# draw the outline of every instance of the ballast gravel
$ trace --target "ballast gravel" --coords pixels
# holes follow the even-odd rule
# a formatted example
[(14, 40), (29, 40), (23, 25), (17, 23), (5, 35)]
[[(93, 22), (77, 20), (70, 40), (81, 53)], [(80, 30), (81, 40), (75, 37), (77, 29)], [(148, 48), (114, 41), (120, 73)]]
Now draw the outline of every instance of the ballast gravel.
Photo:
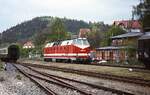
[[(50, 83), (37, 79), (33, 77), (32, 78), (34, 79), (42, 85), (43, 85), (49, 88), (53, 91), (59, 95), (83, 95), (81, 94), (75, 90), (68, 89), (64, 87), (63, 87)], [(16, 66), (28, 73), (30, 73), (37, 76), (44, 78), (45, 78), (52, 81), (56, 82), (58, 82), (52, 79), (50, 79), (35, 72), (34, 72), (27, 68), (20, 65), (18, 65)]]
[(7, 71), (4, 70), (0, 71), (0, 95), (47, 95), (44, 91), (40, 89), (37, 85), (32, 82), (27, 78), (23, 75), (19, 73), (16, 69), (11, 66), (11, 64), (7, 64), (10, 66), (7, 67)]

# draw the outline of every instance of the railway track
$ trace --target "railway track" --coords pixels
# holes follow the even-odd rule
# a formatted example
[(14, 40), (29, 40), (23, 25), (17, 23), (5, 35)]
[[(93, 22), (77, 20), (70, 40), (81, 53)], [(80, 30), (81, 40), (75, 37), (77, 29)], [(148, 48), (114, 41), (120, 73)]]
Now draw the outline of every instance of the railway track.
[[(39, 71), (32, 68), (28, 66), (25, 66), (25, 68), (27, 68), (34, 72), (46, 77), (50, 78), (51, 79), (55, 80), (56, 81), (52, 81), (48, 79), (46, 79), (42, 77), (35, 75), (31, 73), (26, 73), (28, 72), (22, 71), (17, 65), (16, 68), (26, 76), (30, 78), (30, 76), (32, 81), (34, 79), (31, 77), (37, 78), (41, 80), (45, 81), (49, 83), (51, 83), (62, 86), (62, 87), (66, 87), (77, 91), (84, 95), (95, 95), (92, 93), (87, 91), (80, 88), (78, 88), (70, 84), (69, 85), (69, 81), (79, 83), (77, 84), (85, 85), (89, 86), (95, 89), (98, 89), (103, 90), (109, 92), (116, 93), (118, 95), (134, 95), (131, 93), (125, 92), (123, 91), (110, 88), (100, 86), (88, 83), (75, 80), (71, 79), (58, 76), (54, 75), (53, 75)], [(46, 92), (51, 93), (49, 94), (47, 95), (57, 95), (56, 93), (51, 90), (47, 87), (41, 87), (44, 88)], [(34, 81), (37, 83), (35, 80)], [(41, 86), (43, 86), (42, 84)]]
[(50, 89), (48, 87), (44, 86), (33, 78), (27, 74), (27, 73), (20, 69), (15, 65), (12, 65), (17, 68), (18, 71), (27, 77), (32, 81), (35, 83), (42, 89), (49, 95), (58, 95)]
[[(49, 83), (57, 85), (61, 87), (63, 87), (77, 91), (83, 95), (93, 95), (89, 93), (88, 93), (85, 91), (79, 89), (75, 87), (60, 80), (49, 76), (45, 76), (49, 78), (51, 79), (49, 79), (45, 78), (38, 75), (33, 74), (28, 72), (26, 72), (22, 70), (20, 69), (22, 68), (20, 68), (16, 66), (15, 66), (19, 71), (29, 78), (34, 82), (37, 84), (49, 94), (47, 95), (60, 95), (55, 93), (57, 92), (55, 92), (46, 86), (45, 86), (34, 79), (35, 78)], [(56, 81), (51, 81), (54, 80)], [(46, 75), (42, 75), (44, 76)]]
[(49, 69), (53, 70), (66, 72), (78, 74), (83, 75), (94, 77), (108, 79), (115, 80), (123, 82), (132, 83), (144, 86), (149, 86), (150, 88), (150, 80), (146, 80), (138, 78), (129, 77), (119, 76), (107, 74), (93, 72), (87, 71), (76, 70), (67, 68), (63, 68), (52, 66), (48, 66), (37, 64), (32, 64), (24, 63), (20, 63), (18, 64), (23, 64), (23, 65), (36, 67), (40, 68)]

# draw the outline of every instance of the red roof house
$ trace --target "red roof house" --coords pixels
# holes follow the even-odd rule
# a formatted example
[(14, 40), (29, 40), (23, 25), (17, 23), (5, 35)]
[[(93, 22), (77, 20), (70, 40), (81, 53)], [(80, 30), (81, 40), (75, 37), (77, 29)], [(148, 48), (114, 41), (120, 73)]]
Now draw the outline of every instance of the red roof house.
[(113, 24), (117, 26), (120, 26), (126, 29), (141, 29), (142, 28), (139, 21), (137, 20), (123, 20), (121, 21), (114, 21), (114, 23)]
[(85, 38), (87, 35), (88, 32), (89, 34), (90, 30), (91, 29), (85, 28), (81, 28), (79, 34), (80, 39), (81, 38)]

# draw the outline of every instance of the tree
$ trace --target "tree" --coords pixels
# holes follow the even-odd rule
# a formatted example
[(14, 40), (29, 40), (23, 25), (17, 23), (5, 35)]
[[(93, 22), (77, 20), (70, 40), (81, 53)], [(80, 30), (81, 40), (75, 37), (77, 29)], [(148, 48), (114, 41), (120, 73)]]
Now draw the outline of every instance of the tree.
[(90, 25), (92, 25), (91, 28), (92, 26), (91, 32), (90, 32), (87, 34), (87, 38), (91, 46), (91, 48), (94, 48), (92, 49), (97, 48), (100, 46), (100, 42), (102, 39), (103, 33), (99, 27), (102, 25), (98, 23), (94, 23)]
[(126, 33), (126, 31), (125, 31), (121, 28), (118, 26), (113, 26), (106, 32), (105, 32), (103, 41), (101, 42), (102, 46), (107, 46), (111, 45), (111, 37), (114, 36)]
[(33, 39), (35, 46), (40, 46), (44, 44), (47, 38), (47, 35), (50, 35), (45, 33), (40, 32), (36, 34)]
[(55, 40), (59, 41), (57, 40), (62, 40), (66, 39), (67, 35), (67, 33), (64, 26), (63, 22), (60, 20), (62, 19), (56, 18), (54, 22), (51, 27), (52, 34), (50, 36), (53, 41), (57, 41)]
[(140, 21), (144, 32), (149, 31), (150, 31), (150, 0), (140, 0), (141, 2), (135, 7), (134, 8), (134, 12), (133, 10), (134, 14), (135, 16), (136, 14), (137, 18), (138, 16)]
[(91, 30), (92, 31), (87, 34), (87, 38), (89, 42), (92, 49), (93, 49), (97, 48), (101, 46), (102, 39), (104, 38), (104, 32), (105, 34), (106, 30), (107, 32), (110, 27), (109, 25), (105, 25), (104, 22), (94, 22), (96, 23), (89, 22), (89, 23)]
[(48, 41), (49, 42), (62, 40), (70, 38), (71, 34), (67, 32), (66, 31), (64, 27), (64, 25), (61, 20), (62, 19), (57, 18), (53, 21), (54, 22), (50, 24), (52, 25), (49, 24), (46, 28), (41, 31), (39, 31), (35, 36), (34, 34), (33, 41), (34, 39), (34, 44), (35, 44), (37, 48), (39, 48), (43, 45)]

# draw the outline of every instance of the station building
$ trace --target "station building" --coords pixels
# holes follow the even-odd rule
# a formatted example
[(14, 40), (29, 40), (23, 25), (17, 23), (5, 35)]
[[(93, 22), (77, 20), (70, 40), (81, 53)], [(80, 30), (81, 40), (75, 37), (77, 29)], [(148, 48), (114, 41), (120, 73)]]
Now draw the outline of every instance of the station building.
[[(147, 32), (145, 33), (141, 31), (141, 27), (139, 23), (138, 22), (134, 20), (132, 24), (129, 24), (133, 21), (116, 21), (115, 20), (114, 25), (118, 26), (117, 25), (121, 27), (125, 30), (127, 31), (127, 33), (111, 37), (112, 42), (111, 45), (111, 46), (102, 47), (98, 48), (96, 48), (96, 56), (98, 60), (115, 61), (119, 62), (121, 61), (125, 61), (129, 59), (129, 57), (130, 57), (134, 58), (139, 59), (139, 46), (142, 46), (143, 44), (139, 42), (144, 39), (150, 39), (150, 32)], [(128, 25), (133, 25), (131, 26)], [(150, 40), (146, 40), (149, 41), (150, 41)], [(129, 28), (130, 26), (130, 30)]]
[(128, 50), (133, 50), (134, 52), (132, 53), (132, 57), (133, 57), (137, 58), (137, 54), (138, 40), (143, 34), (142, 32), (129, 32), (124, 34), (111, 37), (112, 41), (112, 42), (111, 46), (102, 47), (98, 48), (96, 48), (96, 56), (97, 56), (99, 60), (115, 61), (124, 61), (128, 59)]

